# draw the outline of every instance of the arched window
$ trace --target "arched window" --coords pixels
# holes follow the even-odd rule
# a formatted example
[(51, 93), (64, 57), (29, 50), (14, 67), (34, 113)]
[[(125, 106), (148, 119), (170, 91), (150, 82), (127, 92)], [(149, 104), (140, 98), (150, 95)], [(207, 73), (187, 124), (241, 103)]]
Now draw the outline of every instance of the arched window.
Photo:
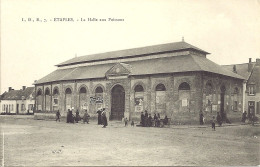
[(239, 90), (236, 86), (234, 89), (234, 94), (238, 94), (239, 92)]
[(166, 89), (164, 85), (162, 84), (158, 84), (156, 87), (156, 91), (166, 91)]
[(50, 95), (50, 91), (49, 88), (46, 88), (45, 93), (45, 109), (46, 111), (50, 111), (51, 99)]
[(42, 92), (40, 88), (37, 92), (37, 96), (43, 95), (42, 94)]
[(138, 112), (142, 112), (143, 110), (143, 108), (144, 104), (143, 106), (144, 98), (144, 90), (142, 85), (136, 85), (134, 91), (135, 89), (134, 97), (135, 95), (135, 111)]
[(43, 103), (42, 90), (40, 89), (38, 89), (36, 99), (36, 104), (37, 110), (40, 110), (41, 112)]
[(98, 86), (95, 90), (95, 95), (96, 101), (95, 99), (96, 105), (96, 110), (100, 109), (98, 108), (103, 108), (103, 90), (101, 86)]
[(209, 82), (207, 82), (206, 85), (206, 95), (212, 94), (213, 92), (213, 87), (211, 83)]
[(190, 90), (190, 85), (186, 82), (184, 82), (179, 85), (179, 90)]
[(65, 91), (65, 104), (66, 112), (69, 108), (70, 110), (72, 106), (72, 92), (70, 88), (67, 88)]
[(100, 86), (96, 88), (95, 93), (103, 93), (103, 91), (102, 86), (101, 88)]
[(166, 89), (164, 85), (165, 84), (161, 84), (161, 83), (157, 85), (155, 89), (156, 91), (155, 90), (156, 96), (156, 112), (163, 114), (166, 112), (166, 92), (165, 94)]
[(59, 107), (59, 90), (56, 86), (56, 88), (54, 88), (53, 95), (53, 111), (57, 111)]
[(86, 86), (85, 88), (84, 86), (80, 88), (79, 93), (79, 104), (80, 110), (84, 110), (87, 109), (87, 93)]
[(179, 111), (184, 112), (190, 112), (190, 105), (189, 107), (190, 103), (189, 105), (190, 97), (190, 85), (186, 82), (182, 82), (179, 86), (178, 88), (179, 92), (178, 90), (179, 103), (180, 101), (179, 107)]
[(134, 90), (136, 91), (134, 92), (143, 92), (144, 90), (142, 85), (137, 85)]
[(86, 93), (86, 89), (87, 88), (83, 87), (80, 89), (80, 93)]
[(65, 94), (71, 94), (72, 92), (70, 88), (67, 88), (65, 92)]
[(59, 93), (59, 92), (58, 88), (55, 88), (53, 92), (54, 95), (58, 95)]

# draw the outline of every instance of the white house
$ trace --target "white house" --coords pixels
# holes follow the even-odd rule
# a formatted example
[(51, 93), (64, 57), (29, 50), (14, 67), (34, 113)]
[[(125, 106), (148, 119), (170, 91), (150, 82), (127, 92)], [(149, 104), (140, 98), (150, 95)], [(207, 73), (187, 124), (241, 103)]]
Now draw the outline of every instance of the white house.
[(0, 109), (0, 113), (11, 114), (29, 114), (33, 113), (35, 101), (34, 88), (35, 87), (27, 87), (27, 89), (24, 85), (21, 90), (15, 90), (10, 87), (9, 88), (8, 92), (3, 93), (1, 96), (1, 101), (0, 105), (1, 105)]

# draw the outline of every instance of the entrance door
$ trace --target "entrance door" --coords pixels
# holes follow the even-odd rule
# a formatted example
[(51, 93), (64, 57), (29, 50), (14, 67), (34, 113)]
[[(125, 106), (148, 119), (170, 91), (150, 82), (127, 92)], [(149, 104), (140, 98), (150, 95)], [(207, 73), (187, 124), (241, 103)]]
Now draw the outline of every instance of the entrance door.
[(19, 114), (19, 104), (17, 104), (16, 114)]
[(248, 104), (248, 112), (249, 110), (251, 114), (255, 115), (255, 102), (253, 101), (249, 101)]
[(123, 87), (119, 85), (117, 85), (112, 89), (111, 96), (112, 100), (111, 101), (111, 120), (120, 120), (122, 119), (124, 115), (125, 105), (125, 92)]

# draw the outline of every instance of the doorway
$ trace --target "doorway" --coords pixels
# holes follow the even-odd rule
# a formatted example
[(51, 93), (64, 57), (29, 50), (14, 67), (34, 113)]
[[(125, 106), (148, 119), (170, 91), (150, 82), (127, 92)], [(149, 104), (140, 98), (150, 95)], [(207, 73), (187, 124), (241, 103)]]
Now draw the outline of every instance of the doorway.
[(119, 85), (115, 85), (117, 86), (114, 86), (111, 92), (111, 120), (120, 120), (122, 119), (124, 115), (125, 105), (125, 91), (123, 87)]
[(220, 113), (221, 117), (225, 119), (225, 114), (224, 111), (225, 113), (224, 109), (225, 99), (224, 101), (225, 93), (226, 89), (225, 86), (223, 86), (221, 87), (220, 102)]

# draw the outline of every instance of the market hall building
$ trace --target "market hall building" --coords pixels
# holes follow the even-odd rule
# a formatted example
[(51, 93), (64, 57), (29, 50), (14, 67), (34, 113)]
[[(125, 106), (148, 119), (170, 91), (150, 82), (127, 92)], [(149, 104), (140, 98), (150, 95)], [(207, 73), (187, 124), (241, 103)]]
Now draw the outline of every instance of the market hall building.
[(82, 116), (86, 108), (91, 117), (97, 117), (96, 111), (100, 108), (106, 108), (109, 120), (120, 120), (124, 117), (128, 117), (128, 119), (139, 121), (141, 112), (146, 110), (153, 115), (155, 113), (160, 113), (161, 117), (168, 116), (175, 123), (187, 123), (198, 122), (199, 112), (203, 111), (204, 115), (208, 120), (218, 112), (225, 114), (231, 118), (235, 117), (240, 118), (243, 108), (243, 77), (224, 68), (211, 61), (206, 57), (209, 53), (183, 41), (178, 42), (137, 48), (83, 56), (73, 58), (57, 65), (58, 69), (35, 82), (36, 100), (36, 107), (35, 118), (38, 119), (55, 116), (55, 112), (59, 110), (62, 116), (66, 116), (67, 110), (74, 107), (74, 111), (79, 110)]

